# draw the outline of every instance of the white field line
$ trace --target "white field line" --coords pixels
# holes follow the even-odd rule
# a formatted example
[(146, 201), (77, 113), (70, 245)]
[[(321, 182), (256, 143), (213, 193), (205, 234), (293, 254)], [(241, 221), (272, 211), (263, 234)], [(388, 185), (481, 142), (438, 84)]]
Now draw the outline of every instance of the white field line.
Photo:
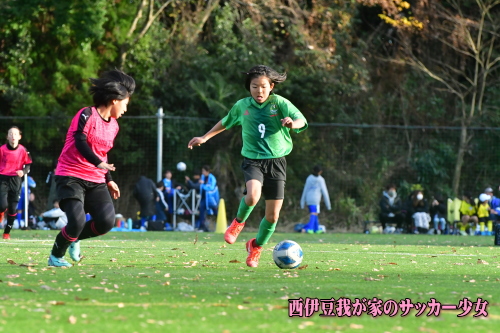
[[(413, 256), (443, 256), (466, 257), (495, 257), (498, 255), (490, 254), (473, 254), (431, 253), (419, 253), (397, 252), (373, 252), (368, 250), (360, 252), (361, 251), (328, 251), (322, 250), (320, 251), (308, 250), (304, 252), (322, 253), (351, 254), (375, 254), (384, 255), (388, 254), (392, 255)], [(30, 242), (47, 242), (47, 244), (41, 244), (47, 246), (53, 246), (52, 240), (11, 240), (9, 241), (0, 241), (0, 244), (20, 244)], [(125, 246), (107, 246), (90, 243), (92, 248), (106, 248), (135, 249), (135, 247), (129, 248)], [(224, 248), (223, 252), (224, 251), (246, 251), (244, 247), (242, 248)], [(105, 241), (96, 241), (99, 242), (114, 242), (118, 241), (122, 242), (122, 240), (107, 240)], [(221, 250), (219, 247), (213, 250)], [(81, 244), (84, 246), (85, 242)], [(97, 242), (95, 241), (88, 241), (91, 242)], [(168, 250), (170, 248), (164, 248)]]

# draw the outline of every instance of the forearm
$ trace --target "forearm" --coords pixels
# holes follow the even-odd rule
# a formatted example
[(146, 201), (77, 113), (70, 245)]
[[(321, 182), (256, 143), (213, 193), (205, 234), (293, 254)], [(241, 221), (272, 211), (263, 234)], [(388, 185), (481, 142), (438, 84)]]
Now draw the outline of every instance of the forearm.
[(225, 130), (225, 128), (226, 127), (222, 126), (222, 120), (220, 120), (213, 128), (204, 135), (203, 134), (203, 138), (207, 141), (211, 138)]
[(294, 129), (299, 129), (305, 126), (305, 121), (302, 119), (297, 119), (293, 121), (293, 124), (291, 128)]

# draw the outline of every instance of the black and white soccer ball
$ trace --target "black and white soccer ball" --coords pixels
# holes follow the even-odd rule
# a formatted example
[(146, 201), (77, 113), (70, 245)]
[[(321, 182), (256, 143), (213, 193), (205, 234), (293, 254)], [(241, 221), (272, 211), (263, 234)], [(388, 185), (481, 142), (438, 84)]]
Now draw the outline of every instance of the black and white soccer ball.
[(286, 269), (293, 269), (298, 267), (301, 263), (303, 259), (303, 252), (299, 244), (293, 241), (289, 240), (284, 240), (276, 245), (273, 251), (273, 259), (275, 263), (279, 268)]

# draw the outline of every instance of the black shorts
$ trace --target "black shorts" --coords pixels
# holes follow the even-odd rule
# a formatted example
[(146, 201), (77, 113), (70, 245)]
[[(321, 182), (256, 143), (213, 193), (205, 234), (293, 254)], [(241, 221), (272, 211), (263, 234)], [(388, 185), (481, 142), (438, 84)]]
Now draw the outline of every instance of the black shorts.
[(287, 165), (285, 157), (270, 159), (252, 159), (244, 158), (241, 167), (243, 171), (245, 179), (245, 183), (251, 180), (258, 180), (263, 185), (262, 192), (266, 200), (280, 200), (284, 199), (284, 191), (286, 179), (286, 167)]
[(23, 178), (18, 176), (10, 176), (0, 175), (0, 193), (7, 194), (8, 202), (19, 202), (19, 200)]
[(62, 201), (66, 199), (77, 199), (83, 203), (85, 208), (85, 212), (90, 212), (91, 214), (92, 207), (100, 207), (104, 203), (108, 202), (112, 203), (111, 196), (105, 183), (96, 183), (84, 180), (76, 177), (66, 176), (56, 176), (55, 177), (57, 200)]

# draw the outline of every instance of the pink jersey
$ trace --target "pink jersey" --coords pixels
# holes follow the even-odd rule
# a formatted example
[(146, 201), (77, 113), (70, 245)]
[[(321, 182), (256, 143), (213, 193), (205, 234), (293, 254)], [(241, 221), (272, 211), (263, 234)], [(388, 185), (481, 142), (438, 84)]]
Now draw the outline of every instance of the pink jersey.
[(23, 170), (24, 166), (32, 163), (29, 153), (25, 147), (20, 144), (14, 149), (12, 150), (7, 147), (7, 144), (5, 144), (0, 147), (0, 174), (6, 176), (15, 176), (17, 175), (16, 171)]
[(67, 133), (65, 144), (59, 159), (55, 174), (62, 176), (70, 176), (97, 183), (105, 183), (105, 175), (108, 171), (99, 168), (85, 159), (75, 146), (75, 132), (82, 131), (87, 137), (87, 144), (95, 155), (103, 162), (107, 162), (107, 154), (113, 146), (115, 138), (119, 130), (118, 124), (115, 118), (110, 118), (108, 122), (102, 118), (95, 107), (91, 107), (91, 113), (87, 112), (83, 115), (84, 108), (79, 111), (73, 119)]

